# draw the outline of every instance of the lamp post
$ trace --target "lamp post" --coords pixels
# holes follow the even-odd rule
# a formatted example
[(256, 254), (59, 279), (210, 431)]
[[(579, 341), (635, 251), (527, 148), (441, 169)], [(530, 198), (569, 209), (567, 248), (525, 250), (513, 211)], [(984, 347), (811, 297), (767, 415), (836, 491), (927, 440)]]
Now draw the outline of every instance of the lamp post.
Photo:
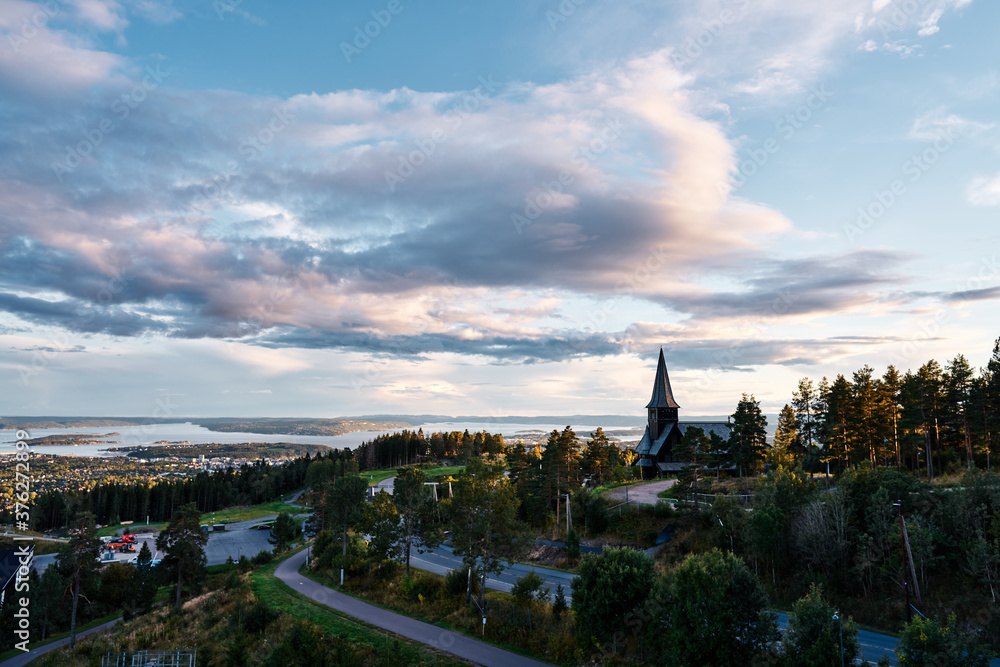
[(844, 667), (843, 635), (843, 627), (842, 622), (839, 616), (839, 613), (835, 611), (833, 616), (833, 620), (838, 622), (839, 627), (840, 647), (841, 662), (841, 666)]

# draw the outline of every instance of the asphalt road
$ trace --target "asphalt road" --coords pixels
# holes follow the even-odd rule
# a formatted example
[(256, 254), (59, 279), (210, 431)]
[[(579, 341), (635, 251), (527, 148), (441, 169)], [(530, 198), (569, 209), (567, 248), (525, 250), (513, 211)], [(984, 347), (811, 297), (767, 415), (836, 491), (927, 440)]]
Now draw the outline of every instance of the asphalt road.
[(273, 546), (267, 541), (271, 534), (269, 530), (249, 530), (251, 526), (275, 518), (277, 514), (252, 520), (227, 524), (225, 532), (210, 532), (208, 542), (205, 547), (205, 551), (208, 565), (224, 564), (230, 556), (235, 562), (242, 556), (253, 557), (263, 550), (272, 550)]
[(546, 664), (452, 632), (448, 630), (376, 607), (321, 585), (299, 574), (298, 570), (304, 562), (307, 554), (303, 551), (282, 562), (275, 571), (275, 575), (292, 589), (324, 605), (367, 623), (393, 632), (402, 636), (487, 667), (507, 667), (513, 665), (535, 666), (542, 667)]
[[(674, 485), (677, 480), (673, 479), (655, 481), (628, 485), (628, 499), (632, 502), (648, 505), (656, 505), (658, 501), (663, 500), (656, 495)], [(619, 487), (603, 493), (604, 498), (614, 503), (626, 501), (626, 487)]]
[[(550, 592), (554, 599), (557, 586), (562, 584), (567, 603), (571, 602), (572, 594), (570, 583), (575, 576), (574, 574), (554, 569), (515, 563), (499, 575), (488, 575), (486, 588), (509, 592), (519, 577), (524, 576), (533, 571), (544, 579), (545, 585), (550, 587)], [(446, 575), (451, 571), (462, 567), (461, 559), (455, 555), (447, 544), (420, 555), (415, 548), (411, 554), (411, 566), (441, 575)]]
[[(69, 644), (69, 638), (67, 637), (33, 649), (22, 654), (6, 660), (0, 663), (0, 667), (22, 667), (42, 655), (50, 651)], [(97, 626), (88, 630), (77, 633), (77, 639), (79, 639), (93, 633), (109, 629), (122, 620), (120, 618)]]

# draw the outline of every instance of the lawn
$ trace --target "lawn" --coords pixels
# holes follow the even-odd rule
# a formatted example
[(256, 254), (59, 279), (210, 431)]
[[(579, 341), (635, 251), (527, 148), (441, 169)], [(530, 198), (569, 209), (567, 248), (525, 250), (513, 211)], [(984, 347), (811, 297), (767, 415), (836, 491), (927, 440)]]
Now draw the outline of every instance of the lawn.
[[(97, 529), (96, 534), (98, 537), (111, 536), (120, 532), (124, 529), (125, 533), (147, 527), (146, 523), (141, 523), (137, 522), (129, 525), (120, 524), (107, 526)], [(148, 527), (160, 530), (166, 526), (166, 523), (153, 523), (148, 525)]]
[[(367, 471), (360, 473), (360, 477), (365, 477), (369, 479), (369, 486), (375, 486), (386, 479), (398, 475), (398, 468), (387, 469), (372, 471)], [(462, 472), (466, 466), (443, 466), (422, 470), (427, 478), (451, 475), (455, 476)]]
[[(232, 508), (205, 513), (201, 517), (200, 523), (208, 525), (225, 522), (236, 522), (257, 519), (282, 512), (287, 512), (295, 514), (301, 513), (305, 510), (279, 501), (252, 506)], [(136, 522), (130, 525), (121, 524), (103, 527), (97, 530), (98, 537), (115, 535), (125, 529), (125, 532), (147, 527), (145, 523)], [(168, 524), (164, 523), (154, 523), (149, 526), (161, 530)]]
[(303, 512), (303, 509), (278, 501), (253, 506), (233, 508), (204, 513), (201, 518), (201, 524), (215, 524), (225, 522), (236, 522), (252, 520), (284, 512), (296, 514)]

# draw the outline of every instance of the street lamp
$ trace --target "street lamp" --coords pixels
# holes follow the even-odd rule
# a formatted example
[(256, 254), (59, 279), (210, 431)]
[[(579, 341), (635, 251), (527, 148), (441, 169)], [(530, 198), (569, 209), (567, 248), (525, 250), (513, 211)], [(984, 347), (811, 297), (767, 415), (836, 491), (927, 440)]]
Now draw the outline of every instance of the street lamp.
[(839, 627), (840, 643), (841, 666), (844, 667), (844, 661), (843, 638), (843, 625), (838, 612), (834, 611), (833, 620), (838, 622)]

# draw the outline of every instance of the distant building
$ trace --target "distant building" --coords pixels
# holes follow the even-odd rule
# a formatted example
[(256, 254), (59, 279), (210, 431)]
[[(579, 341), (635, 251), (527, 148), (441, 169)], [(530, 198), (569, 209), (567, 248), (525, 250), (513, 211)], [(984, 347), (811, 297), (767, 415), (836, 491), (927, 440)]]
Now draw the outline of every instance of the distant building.
[(687, 428), (700, 427), (708, 434), (714, 432), (727, 440), (731, 431), (727, 422), (680, 422), (678, 412), (680, 408), (673, 395), (662, 348), (661, 348), (650, 401), (647, 405), (647, 425), (643, 436), (635, 450), (639, 457), (638, 463), (644, 478), (656, 477), (668, 472), (677, 472), (683, 469), (686, 463), (674, 461), (673, 449), (680, 441)]

